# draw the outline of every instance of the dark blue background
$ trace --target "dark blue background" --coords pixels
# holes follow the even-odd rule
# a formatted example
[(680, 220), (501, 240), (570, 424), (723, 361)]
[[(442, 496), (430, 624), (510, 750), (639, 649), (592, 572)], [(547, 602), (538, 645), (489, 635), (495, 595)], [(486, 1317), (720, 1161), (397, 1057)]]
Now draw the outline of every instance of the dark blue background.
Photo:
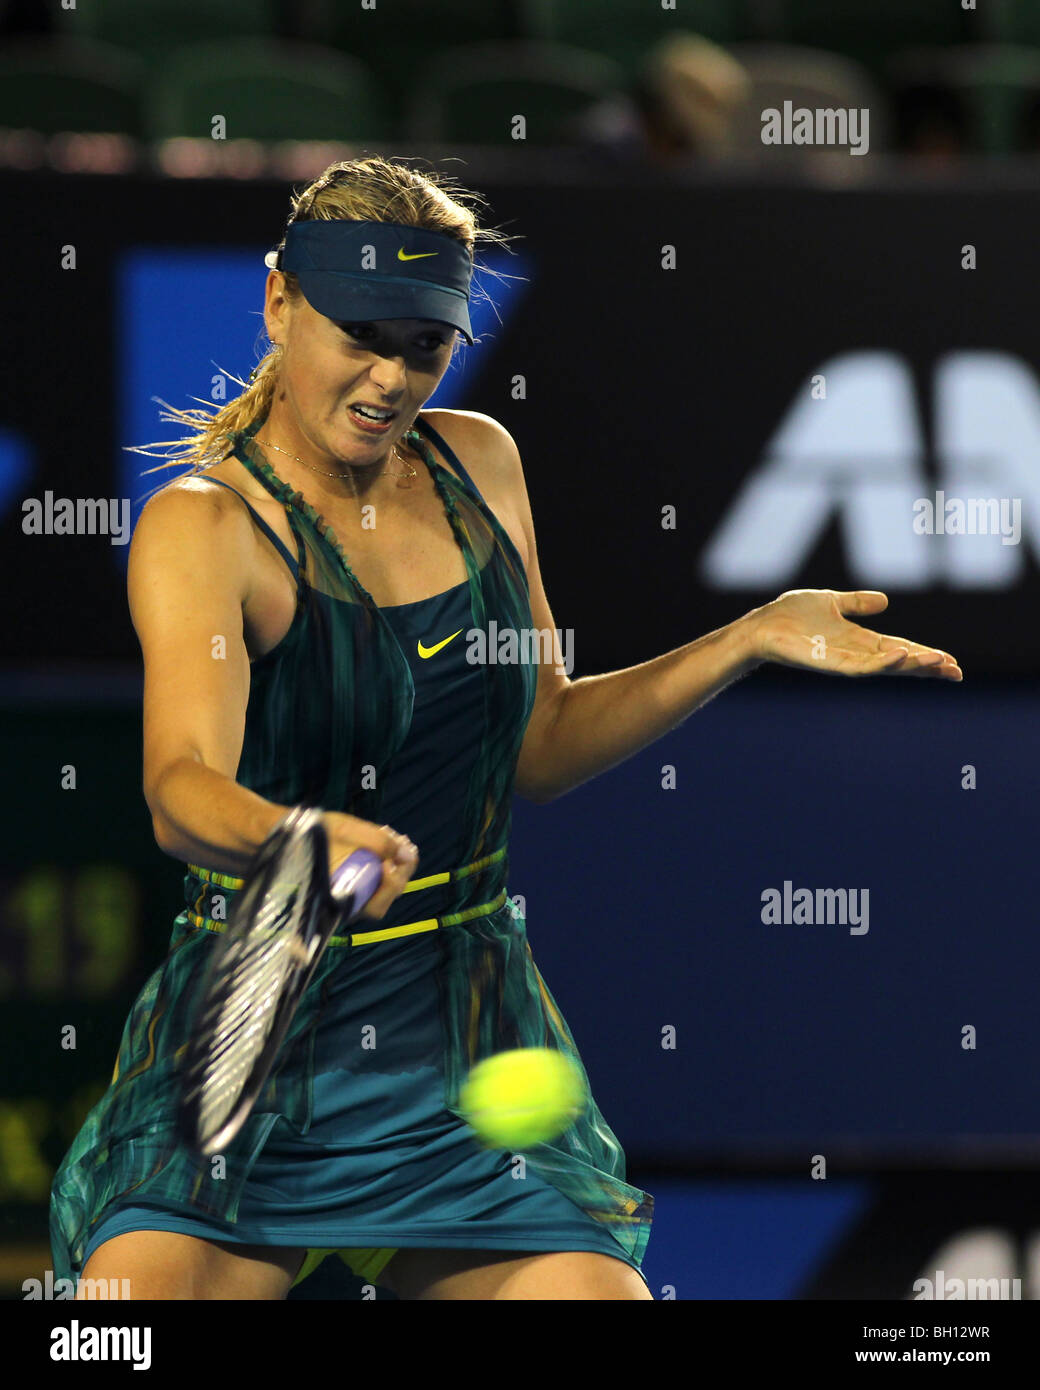
[[(1038, 947), (1029, 868), (1035, 848), (1036, 681), (994, 683), (995, 672), (1036, 673), (1034, 564), (1019, 585), (1002, 592), (892, 591), (890, 609), (869, 626), (953, 650), (966, 670), (962, 686), (895, 677), (858, 682), (806, 672), (757, 671), (644, 752), (546, 807), (516, 801), (510, 891), (524, 895), (533, 953), (574, 1032), (601, 1107), (634, 1163), (757, 1164), (804, 1174), (817, 1152), (845, 1171), (913, 1160), (946, 1164), (1035, 1156)], [(512, 295), (489, 281), (502, 321), (484, 316), (485, 341), (446, 380), (434, 402), (490, 412), (521, 440), (547, 590), (557, 624), (576, 632), (575, 678), (632, 665), (700, 636), (773, 595), (707, 591), (699, 578), (699, 552), (811, 366), (828, 353), (860, 347), (898, 349), (927, 379), (939, 352), (997, 345), (1028, 359), (1032, 190), (862, 191), (649, 185), (623, 217), (612, 189), (491, 188), (495, 219), (523, 232)], [(6, 178), (14, 220), (34, 218), (15, 316), (5, 433), (14, 497), (52, 487), (60, 495), (123, 495), (148, 460), (122, 447), (177, 433), (160, 422), (153, 396), (189, 406), (220, 368), (246, 375), (256, 360), (264, 275), (262, 257), (284, 220), (284, 187), (248, 184), (223, 201), (226, 216), (199, 223), (214, 188), (103, 179), (70, 217), (63, 180)], [(12, 813), (10, 869), (77, 852), (76, 814), (108, 828), (110, 860), (161, 866), (172, 889), (149, 898), (139, 977), (92, 1012), (96, 1079), (107, 1073), (129, 1001), (167, 942), (179, 870), (152, 845), (140, 784), (136, 642), (127, 616), (121, 552), (103, 537), (24, 537), (13, 507), (3, 519), (3, 562), (24, 600), (10, 611), (5, 688), (12, 753), (24, 742), (18, 709), (38, 709), (44, 688), (60, 695), (41, 745), (74, 762), (76, 736), (92, 726), (73, 702), (89, 688), (123, 712), (119, 761), (77, 805), (59, 797), (45, 816)], [(790, 879), (797, 887), (870, 889), (870, 930), (761, 923), (761, 891)], [(936, 237), (970, 213), (995, 248), (975, 281), (935, 256)], [(841, 535), (833, 527), (798, 579), (811, 587), (845, 587)], [(633, 435), (627, 391), (650, 383), (683, 414)], [(681, 304), (651, 271), (650, 247), (686, 235)], [(643, 267), (633, 316), (603, 293), (611, 261)], [(38, 404), (53, 371), (57, 331), (84, 350), (47, 411)], [(611, 237), (570, 246), (560, 228), (611, 211)], [(82, 269), (62, 277), (46, 248), (73, 238)], [(660, 531), (660, 502), (679, 501), (680, 530)], [(900, 248), (899, 295), (877, 246)], [(525, 373), (530, 398), (511, 400), (513, 373)], [(976, 765), (978, 790), (961, 790), (961, 767)], [(676, 765), (677, 790), (661, 790), (662, 764)], [(677, 1049), (661, 1049), (661, 1028), (677, 1029)], [(966, 1024), (978, 1030), (976, 1051), (960, 1046)]]
[[(669, 735), (622, 766), (545, 806), (516, 801), (510, 891), (524, 894), (534, 957), (576, 1035), (600, 1105), (632, 1155), (691, 1161), (770, 1159), (806, 1172), (813, 1153), (848, 1162), (976, 1159), (999, 1151), (1036, 1154), (1039, 1112), (1035, 1071), (1040, 950), (1029, 867), (1034, 852), (1037, 749), (1034, 691), (884, 678), (867, 683), (792, 671), (776, 681), (759, 671), (715, 699)], [(842, 925), (763, 925), (760, 892), (787, 879), (799, 886), (870, 888), (869, 932), (855, 937)], [(961, 767), (976, 765), (978, 789), (961, 790)], [(676, 766), (677, 789), (660, 790), (662, 765)], [(677, 1029), (677, 1049), (661, 1050), (661, 1028)], [(977, 1029), (977, 1050), (960, 1046), (964, 1025)]]

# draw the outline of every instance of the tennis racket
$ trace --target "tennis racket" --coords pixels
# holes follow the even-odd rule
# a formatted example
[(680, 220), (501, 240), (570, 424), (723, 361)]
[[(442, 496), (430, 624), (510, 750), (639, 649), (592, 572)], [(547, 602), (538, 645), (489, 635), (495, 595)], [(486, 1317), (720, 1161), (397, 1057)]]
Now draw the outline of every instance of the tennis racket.
[(224, 931), (217, 940), (203, 980), (192, 1033), (183, 1062), (177, 1125), (184, 1143), (206, 1157), (223, 1150), (245, 1123), (269, 1075), (285, 1035), (338, 922), (355, 920), (382, 882), (382, 862), (374, 852), (356, 849), (329, 878), (327, 835), (319, 810), (296, 806), (269, 834), (250, 865)]

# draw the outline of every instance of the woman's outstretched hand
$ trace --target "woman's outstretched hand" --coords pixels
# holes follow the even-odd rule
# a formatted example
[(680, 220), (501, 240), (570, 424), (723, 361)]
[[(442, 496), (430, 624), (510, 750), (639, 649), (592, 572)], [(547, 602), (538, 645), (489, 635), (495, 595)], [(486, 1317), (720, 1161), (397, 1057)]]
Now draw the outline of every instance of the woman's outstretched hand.
[(844, 616), (863, 617), (878, 614), (888, 607), (887, 595), (879, 591), (840, 591), (806, 589), (789, 591), (748, 615), (751, 628), (753, 649), (758, 660), (851, 676), (887, 674), (930, 676), (959, 681), (964, 677), (955, 659), (946, 652), (873, 631)]

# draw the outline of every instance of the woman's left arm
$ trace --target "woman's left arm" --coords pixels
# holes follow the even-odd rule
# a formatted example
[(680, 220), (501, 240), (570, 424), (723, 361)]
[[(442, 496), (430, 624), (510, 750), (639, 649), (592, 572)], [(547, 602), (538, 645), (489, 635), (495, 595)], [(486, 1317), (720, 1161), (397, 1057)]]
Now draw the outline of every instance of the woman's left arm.
[[(540, 663), (535, 702), (518, 759), (515, 787), (519, 795), (538, 804), (550, 801), (620, 763), (672, 730), (719, 692), (766, 661), (843, 675), (914, 674), (961, 680), (963, 675), (953, 657), (942, 651), (881, 634), (848, 621), (843, 614), (873, 615), (887, 608), (887, 596), (877, 591), (793, 590), (713, 632), (640, 665), (606, 674), (571, 680), (553, 661)], [(531, 510), (519, 453), (509, 433), (498, 425), (495, 434), (509, 486), (527, 540), (530, 605), (535, 628), (555, 632), (555, 625), (540, 576)]]

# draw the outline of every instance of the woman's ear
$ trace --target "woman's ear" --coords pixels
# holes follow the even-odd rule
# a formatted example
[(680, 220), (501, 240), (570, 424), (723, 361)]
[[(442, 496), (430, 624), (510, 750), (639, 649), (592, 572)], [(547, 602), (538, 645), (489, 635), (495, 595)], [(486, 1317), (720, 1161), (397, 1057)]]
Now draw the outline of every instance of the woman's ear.
[(264, 321), (268, 336), (273, 341), (284, 341), (287, 316), (291, 311), (291, 304), (285, 292), (285, 276), (281, 271), (271, 270), (268, 275), (265, 287)]

